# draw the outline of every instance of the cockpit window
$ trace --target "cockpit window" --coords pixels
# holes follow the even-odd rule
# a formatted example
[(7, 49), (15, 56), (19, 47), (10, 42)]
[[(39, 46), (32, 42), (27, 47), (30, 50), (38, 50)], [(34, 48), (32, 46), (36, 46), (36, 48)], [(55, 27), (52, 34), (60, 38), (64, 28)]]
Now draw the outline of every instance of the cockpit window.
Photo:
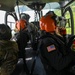
[[(44, 16), (48, 11), (54, 11), (57, 15), (61, 15), (59, 13), (60, 11), (60, 4), (58, 2), (54, 2), (52, 3), (46, 3), (45, 7), (42, 9), (43, 13)], [(56, 12), (57, 10), (58, 12), (58, 13)], [(58, 11), (58, 10), (59, 10), (59, 11)]]
[[(16, 6), (15, 9), (16, 14), (17, 12), (18, 19), (19, 17), (18, 13), (25, 13), (30, 15), (29, 23), (30, 22), (32, 22), (36, 20), (38, 21), (39, 19), (38, 15), (39, 16), (38, 12), (37, 12), (34, 10), (30, 8), (25, 5), (19, 5), (21, 6)], [(60, 9), (60, 7), (59, 3), (55, 2), (51, 3), (46, 3), (45, 7), (40, 11), (42, 11), (42, 15), (44, 15), (49, 11), (58, 11), (56, 10)], [(58, 15), (60, 11), (61, 10), (59, 10)]]
[(4, 23), (5, 22), (4, 19), (5, 21), (4, 17), (5, 19), (5, 14), (6, 12), (2, 10), (0, 10), (0, 23)]
[(45, 7), (42, 9), (52, 9), (50, 10), (55, 9), (56, 9), (60, 8), (60, 6), (58, 2), (54, 2), (52, 3), (46, 3)]

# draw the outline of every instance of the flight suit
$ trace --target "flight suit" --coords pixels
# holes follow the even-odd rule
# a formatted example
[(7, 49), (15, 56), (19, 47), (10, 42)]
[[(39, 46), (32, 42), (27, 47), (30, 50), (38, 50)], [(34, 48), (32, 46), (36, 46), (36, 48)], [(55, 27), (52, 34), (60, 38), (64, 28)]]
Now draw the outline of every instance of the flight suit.
[(33, 49), (33, 50), (37, 50), (37, 43), (36, 39), (37, 35), (38, 31), (37, 33), (38, 29), (37, 26), (32, 23), (28, 23), (27, 26), (28, 31), (30, 36), (28, 37), (30, 37), (31, 45)]
[(18, 60), (18, 47), (16, 42), (10, 41), (0, 40), (0, 75), (10, 75), (13, 71), (14, 70)]
[[(47, 75), (63, 75), (69, 74), (66, 72), (68, 68), (68, 67), (72, 61), (73, 59), (73, 55), (71, 51), (71, 50), (66, 48), (66, 45), (63, 38), (55, 34), (54, 36), (54, 34), (46, 33), (46, 34), (41, 36), (39, 40), (40, 44), (39, 43), (40, 57), (42, 61), (42, 62), (44, 65)], [(73, 75), (71, 74), (69, 73), (70, 74), (68, 75)]]
[(27, 42), (29, 41), (29, 37), (28, 32), (27, 30), (24, 30), (20, 31), (20, 32), (16, 34), (16, 41), (18, 45), (20, 53), (23, 49), (25, 50), (26, 45), (27, 47)]
[(29, 71), (27, 66), (25, 58), (26, 58), (25, 46), (26, 48), (27, 44), (28, 40), (29, 42), (29, 37), (28, 32), (25, 28), (24, 30), (22, 30), (18, 33), (16, 34), (16, 38), (17, 40), (16, 41), (18, 45), (19, 51), (19, 58), (23, 58), (24, 65), (24, 69), (28, 75), (29, 75)]

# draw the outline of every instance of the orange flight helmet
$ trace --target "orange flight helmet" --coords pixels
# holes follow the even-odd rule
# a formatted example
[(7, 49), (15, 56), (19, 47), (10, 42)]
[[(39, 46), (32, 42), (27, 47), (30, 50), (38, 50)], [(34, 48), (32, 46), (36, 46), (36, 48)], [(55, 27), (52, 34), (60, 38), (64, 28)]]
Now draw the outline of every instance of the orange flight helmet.
[(49, 14), (45, 16), (43, 16), (41, 17), (40, 22), (40, 28), (41, 30), (45, 30), (47, 32), (54, 32), (56, 27), (55, 22), (51, 17), (53, 17)]
[(40, 28), (41, 30), (45, 30), (45, 24), (44, 26), (45, 19), (43, 15), (40, 20)]
[(21, 20), (16, 22), (16, 27), (19, 31), (25, 28), (26, 28), (26, 20), (21, 19)]

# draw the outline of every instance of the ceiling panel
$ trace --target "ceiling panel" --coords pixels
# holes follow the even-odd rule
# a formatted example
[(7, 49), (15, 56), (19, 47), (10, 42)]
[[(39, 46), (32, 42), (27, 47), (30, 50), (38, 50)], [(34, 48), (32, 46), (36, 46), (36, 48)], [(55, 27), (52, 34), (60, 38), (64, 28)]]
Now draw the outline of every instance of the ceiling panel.
[(44, 2), (42, 3), (54, 2), (67, 1), (74, 1), (72, 0), (0, 0), (0, 10), (10, 11), (14, 11), (14, 6), (16, 6), (16, 1), (19, 1), (19, 4), (23, 4), (27, 5), (34, 2), (42, 2), (40, 3)]

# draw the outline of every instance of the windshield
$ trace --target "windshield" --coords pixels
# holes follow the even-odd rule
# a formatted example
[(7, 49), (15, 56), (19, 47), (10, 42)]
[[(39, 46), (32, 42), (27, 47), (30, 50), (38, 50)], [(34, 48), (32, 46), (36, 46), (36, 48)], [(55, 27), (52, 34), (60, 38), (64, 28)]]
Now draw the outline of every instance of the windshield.
[[(17, 15), (19, 20), (19, 16), (18, 13), (25, 13), (30, 15), (30, 19), (29, 19), (29, 22), (32, 22), (36, 20), (39, 21), (39, 17), (38, 16), (39, 16), (37, 13), (38, 13), (38, 11), (37, 12), (34, 10), (28, 7), (26, 5), (20, 5), (20, 6), (17, 6), (15, 7), (15, 11)], [(45, 7), (41, 10), (42, 11), (42, 15), (45, 15), (48, 11), (53, 11), (56, 12), (57, 10), (58, 12), (57, 15), (59, 15), (60, 16), (60, 14), (59, 14), (61, 11), (60, 11), (60, 6), (59, 3), (56, 2), (53, 2), (53, 3), (46, 3)], [(59, 10), (59, 11), (58, 11)]]

